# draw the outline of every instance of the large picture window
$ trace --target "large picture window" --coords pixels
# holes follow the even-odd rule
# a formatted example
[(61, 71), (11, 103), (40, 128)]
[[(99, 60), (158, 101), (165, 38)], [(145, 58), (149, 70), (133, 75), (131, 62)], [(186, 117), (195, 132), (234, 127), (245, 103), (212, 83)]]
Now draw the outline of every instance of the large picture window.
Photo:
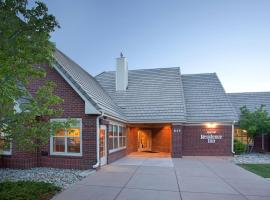
[(109, 128), (109, 152), (112, 152), (126, 148), (126, 128), (120, 125), (112, 124), (110, 124), (108, 130)]
[[(81, 156), (82, 154), (82, 120), (80, 119), (75, 119), (76, 123), (70, 128), (63, 130), (64, 129), (58, 130), (53, 130), (53, 133), (50, 139), (50, 151), (51, 155), (58, 155), (77, 156)], [(66, 121), (66, 119), (52, 119), (52, 121)]]

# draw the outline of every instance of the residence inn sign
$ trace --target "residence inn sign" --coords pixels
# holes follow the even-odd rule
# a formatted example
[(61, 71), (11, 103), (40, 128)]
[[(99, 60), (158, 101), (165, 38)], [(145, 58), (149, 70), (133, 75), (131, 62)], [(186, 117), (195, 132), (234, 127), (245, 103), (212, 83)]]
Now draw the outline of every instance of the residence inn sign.
[(217, 141), (215, 140), (219, 140), (223, 139), (223, 136), (221, 135), (216, 135), (217, 131), (216, 133), (216, 130), (206, 130), (206, 133), (205, 134), (201, 134), (200, 139), (203, 140), (207, 140), (208, 143), (214, 143)]

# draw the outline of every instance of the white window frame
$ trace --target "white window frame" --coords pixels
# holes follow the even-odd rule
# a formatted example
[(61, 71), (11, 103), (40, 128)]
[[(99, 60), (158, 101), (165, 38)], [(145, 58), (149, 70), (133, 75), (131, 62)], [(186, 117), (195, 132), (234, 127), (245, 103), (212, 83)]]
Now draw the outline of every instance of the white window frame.
[[(74, 120), (78, 121), (80, 125), (80, 153), (71, 153), (67, 152), (67, 140), (68, 136), (63, 136), (65, 139), (65, 152), (54, 152), (53, 149), (53, 141), (54, 135), (51, 135), (50, 138), (50, 155), (68, 156), (82, 156), (82, 141), (83, 143), (82, 138), (82, 119), (80, 118), (71, 118)], [(57, 119), (52, 119), (49, 121), (66, 122), (67, 120), (68, 119), (60, 118), (55, 118)], [(72, 126), (71, 127), (72, 129)]]
[[(118, 148), (114, 148), (114, 143), (113, 145), (113, 149), (109, 149), (109, 152), (110, 154), (115, 152), (120, 151), (127, 148), (127, 129), (125, 125), (120, 123), (111, 122), (108, 124), (113, 126), (113, 132), (114, 130), (114, 126), (117, 126), (118, 127), (117, 136)], [(119, 127), (122, 127), (122, 132), (124, 128), (126, 129), (125, 142), (125, 146), (121, 147), (119, 147), (119, 143), (120, 145), (119, 140), (120, 138), (119, 133), (119, 129), (120, 131)], [(114, 142), (114, 138), (115, 138), (113, 135), (113, 144)], [(108, 141), (110, 142), (110, 138)], [(122, 135), (121, 139), (123, 137)]]

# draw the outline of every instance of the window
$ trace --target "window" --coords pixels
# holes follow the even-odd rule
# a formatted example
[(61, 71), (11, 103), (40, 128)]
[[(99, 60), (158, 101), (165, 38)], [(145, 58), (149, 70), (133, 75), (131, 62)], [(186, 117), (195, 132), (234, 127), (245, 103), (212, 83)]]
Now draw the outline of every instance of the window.
[(120, 150), (126, 148), (126, 128), (120, 125), (110, 124), (109, 127), (109, 152), (112, 152)]
[(0, 154), (5, 155), (11, 155), (12, 153), (12, 147), (11, 142), (7, 143), (6, 143), (4, 138), (2, 133), (0, 136)]
[(252, 144), (252, 142), (248, 136), (247, 132), (244, 130), (237, 128), (235, 130), (234, 139), (235, 139), (241, 142), (242, 143), (247, 145), (248, 144)]
[[(82, 120), (80, 119), (75, 119), (76, 123), (75, 125), (72, 125), (72, 127), (64, 130), (63, 129), (59, 130), (54, 130), (54, 132), (50, 139), (50, 149), (51, 155), (55, 155), (80, 156), (82, 155)], [(65, 119), (52, 119), (52, 121), (58, 121), (63, 122), (67, 120)]]

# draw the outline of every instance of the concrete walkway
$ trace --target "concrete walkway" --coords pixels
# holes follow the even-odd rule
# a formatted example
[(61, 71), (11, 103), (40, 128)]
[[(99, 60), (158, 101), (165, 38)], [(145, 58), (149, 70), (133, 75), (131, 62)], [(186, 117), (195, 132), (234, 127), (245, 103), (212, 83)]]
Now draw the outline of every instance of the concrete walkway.
[(270, 182), (231, 163), (227, 158), (207, 157), (186, 157), (182, 159), (160, 158), (153, 158), (128, 156), (110, 165), (104, 167), (100, 170), (90, 175), (80, 182), (56, 196), (53, 200), (137, 200), (141, 199), (146, 200), (241, 200), (270, 200)]

